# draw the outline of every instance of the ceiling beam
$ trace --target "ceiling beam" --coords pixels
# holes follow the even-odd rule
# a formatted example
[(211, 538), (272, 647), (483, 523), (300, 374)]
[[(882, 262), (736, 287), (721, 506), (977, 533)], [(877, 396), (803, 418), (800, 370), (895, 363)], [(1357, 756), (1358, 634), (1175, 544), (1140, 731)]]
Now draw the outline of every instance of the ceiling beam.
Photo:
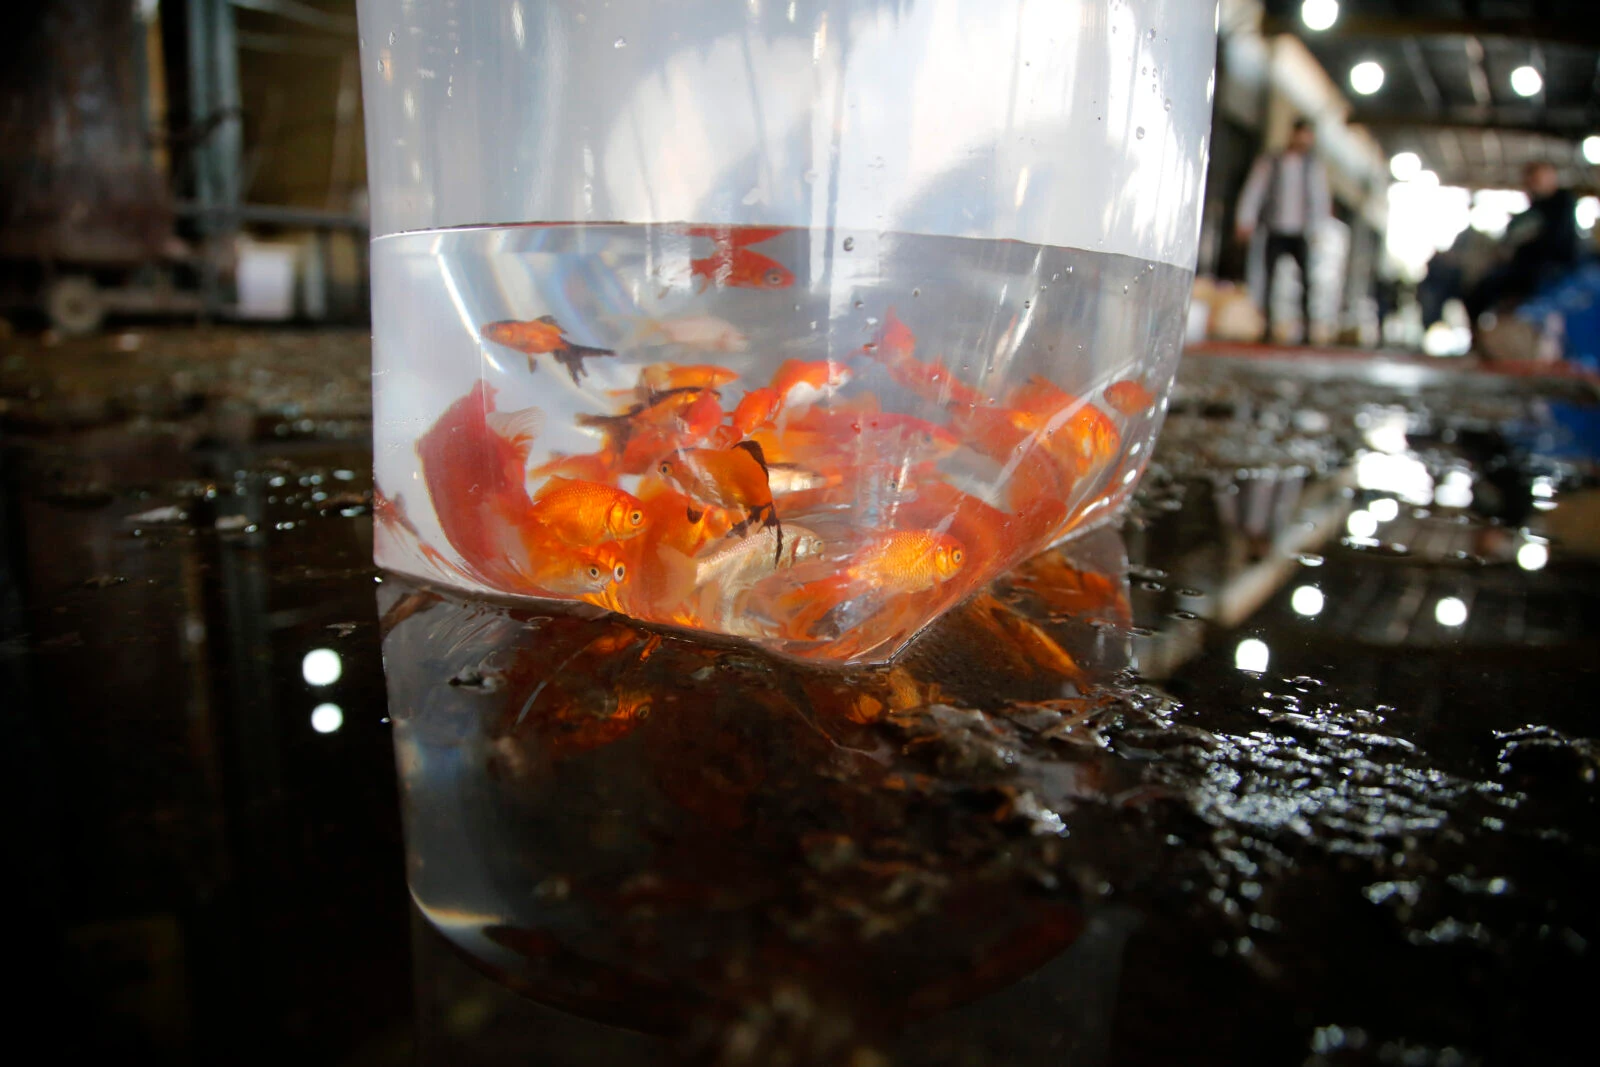
[[(1462, 18), (1350, 13), (1342, 13), (1334, 28), (1319, 36), (1330, 37), (1380, 39), (1384, 38), (1470, 36), (1538, 40), (1600, 48), (1600, 28), (1592, 18), (1579, 17), (1570, 19), (1471, 17)], [(1304, 33), (1304, 27), (1298, 18), (1291, 16), (1267, 16), (1262, 23), (1263, 33)]]
[(1587, 108), (1545, 108), (1529, 106), (1502, 105), (1490, 108), (1464, 107), (1445, 108), (1435, 113), (1424, 113), (1358, 107), (1349, 114), (1349, 122), (1378, 130), (1401, 128), (1478, 129), (1491, 128), (1537, 132), (1572, 139), (1577, 139), (1600, 130), (1600, 117)]

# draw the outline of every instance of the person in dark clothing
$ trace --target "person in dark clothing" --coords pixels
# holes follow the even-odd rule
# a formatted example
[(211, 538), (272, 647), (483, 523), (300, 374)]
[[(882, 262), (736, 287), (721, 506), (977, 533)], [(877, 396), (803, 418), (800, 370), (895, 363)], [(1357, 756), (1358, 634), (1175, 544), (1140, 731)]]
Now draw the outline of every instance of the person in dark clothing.
[(1243, 188), (1236, 211), (1236, 235), (1241, 242), (1249, 242), (1259, 223), (1267, 226), (1264, 299), (1266, 327), (1263, 340), (1272, 340), (1274, 274), (1279, 260), (1286, 255), (1292, 258), (1300, 271), (1303, 338), (1309, 340), (1311, 318), (1310, 311), (1309, 241), (1319, 223), (1331, 214), (1331, 200), (1326, 172), (1312, 154), (1316, 134), (1309, 120), (1301, 119), (1295, 121), (1286, 151), (1257, 158)]
[(1482, 314), (1504, 305), (1518, 303), (1572, 268), (1580, 255), (1575, 213), (1576, 201), (1571, 191), (1560, 187), (1557, 169), (1548, 162), (1534, 162), (1525, 167), (1524, 183), (1531, 202), (1528, 208), (1511, 219), (1501, 243), (1501, 262), (1472, 287), (1464, 302), (1475, 329)]

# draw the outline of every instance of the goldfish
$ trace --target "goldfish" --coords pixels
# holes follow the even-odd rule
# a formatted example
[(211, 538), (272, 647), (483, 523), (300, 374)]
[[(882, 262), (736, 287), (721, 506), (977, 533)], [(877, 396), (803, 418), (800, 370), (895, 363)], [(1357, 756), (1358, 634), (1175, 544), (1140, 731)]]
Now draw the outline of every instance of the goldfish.
[(694, 444), (712, 432), (721, 423), (722, 413), (715, 389), (677, 388), (653, 395), (649, 400), (636, 403), (618, 415), (597, 415), (581, 413), (575, 417), (575, 424), (600, 430), (617, 473), (635, 474), (647, 469), (662, 454), (678, 447)]
[[(727, 450), (707, 449), (680, 450), (672, 456), (661, 460), (656, 472), (699, 505), (739, 511), (746, 517), (732, 528), (741, 535), (749, 523), (762, 517), (764, 526), (777, 530), (776, 552), (781, 555), (783, 540), (781, 523), (778, 519), (769, 484), (767, 463), (759, 445), (747, 440)], [(690, 522), (697, 521), (697, 515), (690, 514)]]
[[(947, 428), (913, 416), (896, 413), (814, 409), (792, 421), (780, 431), (772, 431), (772, 438), (786, 451), (819, 452), (836, 460), (867, 458), (897, 463), (916, 463), (936, 461), (952, 454), (963, 445), (961, 438)], [(756, 439), (765, 443), (764, 434), (757, 434)]]
[(737, 372), (715, 365), (681, 365), (665, 362), (649, 364), (641, 369), (635, 389), (613, 392), (613, 396), (635, 395), (640, 401), (648, 403), (663, 394), (672, 393), (682, 389), (716, 389), (738, 378)]
[[(525, 466), (532, 439), (520, 432), (514, 442), (491, 429), (495, 391), (480, 380), (468, 393), (453, 403), (418, 440), (417, 447), (424, 481), (445, 538), (461, 557), (462, 566), (454, 569), (483, 584), (513, 591), (528, 591), (544, 528), (532, 519), (533, 504), (527, 493)], [(522, 419), (513, 421), (522, 425), (534, 420)]]
[(1146, 387), (1138, 382), (1130, 379), (1115, 382), (1105, 388), (1104, 395), (1106, 401), (1113, 409), (1126, 416), (1135, 416), (1149, 409), (1155, 399)]
[(885, 313), (884, 324), (876, 343), (864, 347), (864, 353), (884, 366), (893, 380), (925, 399), (944, 405), (951, 404), (968, 408), (979, 406), (985, 401), (980, 393), (963, 382), (951, 371), (939, 363), (928, 363), (914, 357), (916, 338), (891, 306)]
[(638, 323), (630, 347), (651, 344), (669, 344), (706, 352), (730, 353), (743, 352), (748, 349), (748, 339), (740, 330), (725, 320), (711, 315), (701, 315), (668, 320), (645, 318)]
[(623, 490), (593, 482), (551, 477), (533, 498), (533, 518), (563, 542), (576, 546), (592, 546), (603, 542), (625, 540), (639, 533), (645, 521), (641, 500)]
[(752, 626), (744, 606), (751, 587), (768, 576), (819, 557), (823, 550), (823, 541), (809, 529), (790, 526), (781, 549), (775, 548), (778, 531), (763, 529), (695, 560), (693, 576), (694, 590), (687, 595), (693, 624), (701, 626), (711, 626), (726, 632), (755, 634), (760, 628)]
[(1066, 392), (1044, 378), (1034, 376), (1014, 390), (1011, 401), (1018, 424), (1025, 425), (1041, 438), (1047, 450), (1070, 466), (1074, 473), (1080, 475), (1101, 468), (1120, 448), (1120, 434), (1109, 418), (1091, 403)]
[(584, 548), (545, 543), (532, 567), (528, 570), (527, 579), (536, 590), (545, 594), (589, 599), (608, 607), (613, 606), (611, 586), (627, 579), (627, 568), (612, 545)]
[(615, 350), (577, 344), (566, 338), (563, 329), (552, 316), (547, 315), (533, 320), (502, 320), (489, 323), (482, 327), (481, 334), (484, 339), (527, 354), (530, 372), (535, 369), (534, 354), (550, 354), (567, 369), (575, 384), (587, 373), (584, 362), (587, 358), (615, 356)]
[(689, 227), (685, 232), (690, 237), (708, 237), (715, 243), (710, 256), (690, 259), (691, 278), (700, 280), (702, 290), (711, 285), (744, 288), (778, 289), (793, 286), (795, 276), (780, 263), (750, 249), (750, 245), (756, 244), (780, 235), (785, 230), (775, 227)]
[(898, 530), (879, 534), (852, 556), (839, 572), (806, 582), (779, 599), (780, 607), (791, 612), (789, 623), (792, 632), (799, 636), (810, 636), (815, 625), (835, 609), (852, 600), (862, 600), (875, 607), (885, 599), (928, 591), (953, 578), (966, 562), (965, 547), (957, 538), (931, 530)]
[(788, 407), (801, 407), (808, 406), (832, 395), (851, 380), (850, 370), (844, 364), (829, 360), (803, 361), (790, 359), (784, 362), (773, 375), (771, 386), (781, 399), (782, 404)]

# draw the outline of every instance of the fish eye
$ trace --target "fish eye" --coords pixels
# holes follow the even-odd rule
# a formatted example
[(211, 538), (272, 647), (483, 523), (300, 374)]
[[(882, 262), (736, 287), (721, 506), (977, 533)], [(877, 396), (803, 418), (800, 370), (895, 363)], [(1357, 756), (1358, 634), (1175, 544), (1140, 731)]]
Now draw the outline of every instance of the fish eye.
[(775, 268), (767, 271), (764, 277), (767, 284), (774, 287), (782, 285), (783, 280), (783, 276), (781, 272)]
[(950, 554), (950, 558), (953, 563), (958, 565), (962, 563), (965, 555), (961, 549), (953, 549)]
[(588, 573), (591, 580), (599, 580), (601, 576), (601, 572), (598, 566), (591, 565), (588, 569)]
[(670, 475), (671, 471), (671, 465), (667, 462), (663, 462), (658, 466), (658, 471), (661, 475), (666, 476)]
[(621, 582), (625, 579), (626, 573), (626, 568), (624, 564), (619, 562), (614, 567), (612, 573), (615, 581)]
[(636, 509), (629, 514), (629, 521), (631, 525), (638, 526), (642, 524), (644, 520), (643, 512)]

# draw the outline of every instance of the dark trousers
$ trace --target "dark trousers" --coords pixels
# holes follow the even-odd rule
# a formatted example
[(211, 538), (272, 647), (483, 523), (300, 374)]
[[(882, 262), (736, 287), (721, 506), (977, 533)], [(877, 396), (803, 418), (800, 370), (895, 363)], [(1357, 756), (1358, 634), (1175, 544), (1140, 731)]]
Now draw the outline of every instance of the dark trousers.
[(1309, 343), (1309, 329), (1310, 325), (1309, 304), (1310, 289), (1308, 265), (1308, 242), (1303, 234), (1269, 233), (1266, 239), (1265, 256), (1265, 287), (1264, 298), (1266, 325), (1263, 341), (1271, 341), (1274, 309), (1272, 297), (1277, 263), (1285, 255), (1291, 256), (1299, 268), (1301, 280), (1301, 319), (1304, 332), (1303, 342)]

